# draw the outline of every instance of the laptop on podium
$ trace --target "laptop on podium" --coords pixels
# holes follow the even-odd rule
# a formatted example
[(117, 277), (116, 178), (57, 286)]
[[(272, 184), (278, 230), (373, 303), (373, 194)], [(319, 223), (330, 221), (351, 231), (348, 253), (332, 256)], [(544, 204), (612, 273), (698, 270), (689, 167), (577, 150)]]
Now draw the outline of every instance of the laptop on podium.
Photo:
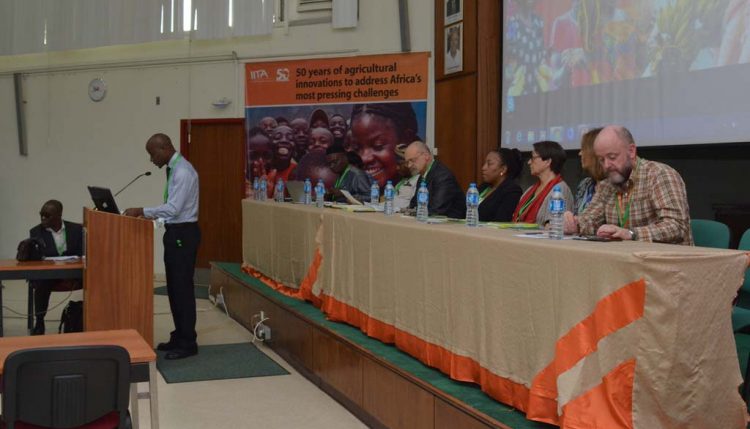
[(115, 214), (120, 214), (120, 213), (110, 189), (100, 187), (88, 186), (89, 192), (97, 210)]

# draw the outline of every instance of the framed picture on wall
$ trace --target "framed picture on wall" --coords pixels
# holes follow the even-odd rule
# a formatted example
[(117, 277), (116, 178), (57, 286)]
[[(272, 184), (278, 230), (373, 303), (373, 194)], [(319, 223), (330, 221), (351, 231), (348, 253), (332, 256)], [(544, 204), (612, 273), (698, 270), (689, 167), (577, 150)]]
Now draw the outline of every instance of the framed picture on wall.
[(444, 74), (448, 74), (463, 71), (463, 56), (462, 52), (463, 40), (463, 22), (458, 23), (447, 27), (445, 27), (445, 44), (444, 67)]
[(462, 20), (463, 16), (463, 0), (444, 0), (445, 3), (444, 6), (445, 15), (444, 20), (445, 24), (451, 24)]

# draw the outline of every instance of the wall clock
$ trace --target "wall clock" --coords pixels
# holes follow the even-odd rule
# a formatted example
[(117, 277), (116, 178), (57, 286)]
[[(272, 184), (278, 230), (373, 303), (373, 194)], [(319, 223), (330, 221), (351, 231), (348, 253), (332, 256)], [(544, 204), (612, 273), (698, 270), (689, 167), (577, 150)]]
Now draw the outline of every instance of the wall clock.
[(99, 102), (105, 98), (107, 89), (106, 84), (103, 80), (99, 78), (95, 78), (90, 81), (88, 87), (88, 94), (91, 100), (95, 102)]

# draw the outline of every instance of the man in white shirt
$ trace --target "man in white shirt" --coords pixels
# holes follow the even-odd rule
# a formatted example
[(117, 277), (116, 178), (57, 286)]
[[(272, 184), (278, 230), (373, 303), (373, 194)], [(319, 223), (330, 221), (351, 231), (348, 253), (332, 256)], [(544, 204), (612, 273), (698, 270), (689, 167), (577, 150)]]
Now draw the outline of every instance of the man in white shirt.
[(164, 193), (164, 204), (148, 208), (129, 208), (123, 213), (127, 216), (142, 217), (153, 219), (161, 218), (165, 220), (164, 247), (164, 256), (168, 295), (175, 328), (170, 334), (170, 341), (157, 345), (157, 350), (167, 352), (165, 358), (169, 360), (186, 358), (198, 353), (196, 338), (196, 306), (193, 277), (198, 248), (201, 236), (198, 225), (199, 185), (198, 175), (193, 166), (176, 151), (169, 137), (164, 134), (155, 134), (147, 141), (146, 150), (151, 158), (151, 162), (159, 168), (167, 165), (167, 181)]
[[(64, 256), (82, 256), (82, 226), (77, 223), (62, 220), (63, 204), (57, 200), (48, 200), (42, 207), (39, 213), (42, 222), (30, 230), (30, 238), (37, 238), (45, 243), (43, 252), (45, 257)], [(39, 280), (29, 282), (29, 286), (33, 288), (34, 304), (34, 311), (36, 318), (35, 325), (31, 333), (33, 335), (42, 335), (46, 332), (44, 320), (48, 308), (51, 291), (65, 291), (81, 289), (82, 285), (80, 279), (65, 280), (59, 279)]]

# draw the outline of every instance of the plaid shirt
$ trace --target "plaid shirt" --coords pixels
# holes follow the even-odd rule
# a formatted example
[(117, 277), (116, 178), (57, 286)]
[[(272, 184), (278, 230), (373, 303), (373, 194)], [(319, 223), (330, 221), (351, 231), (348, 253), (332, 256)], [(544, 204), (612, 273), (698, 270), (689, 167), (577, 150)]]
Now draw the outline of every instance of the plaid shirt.
[[(637, 165), (626, 184), (626, 190), (612, 184), (606, 179), (597, 184), (596, 192), (587, 210), (578, 217), (580, 232), (583, 235), (595, 234), (600, 225), (607, 224), (615, 225), (634, 231), (640, 241), (671, 243), (675, 244), (692, 245), (693, 241), (690, 226), (689, 210), (684, 182), (679, 174), (672, 168), (664, 164), (637, 158)], [(618, 194), (622, 196), (623, 210), (627, 207), (628, 198), (630, 198), (630, 212), (626, 224), (621, 225)]]

